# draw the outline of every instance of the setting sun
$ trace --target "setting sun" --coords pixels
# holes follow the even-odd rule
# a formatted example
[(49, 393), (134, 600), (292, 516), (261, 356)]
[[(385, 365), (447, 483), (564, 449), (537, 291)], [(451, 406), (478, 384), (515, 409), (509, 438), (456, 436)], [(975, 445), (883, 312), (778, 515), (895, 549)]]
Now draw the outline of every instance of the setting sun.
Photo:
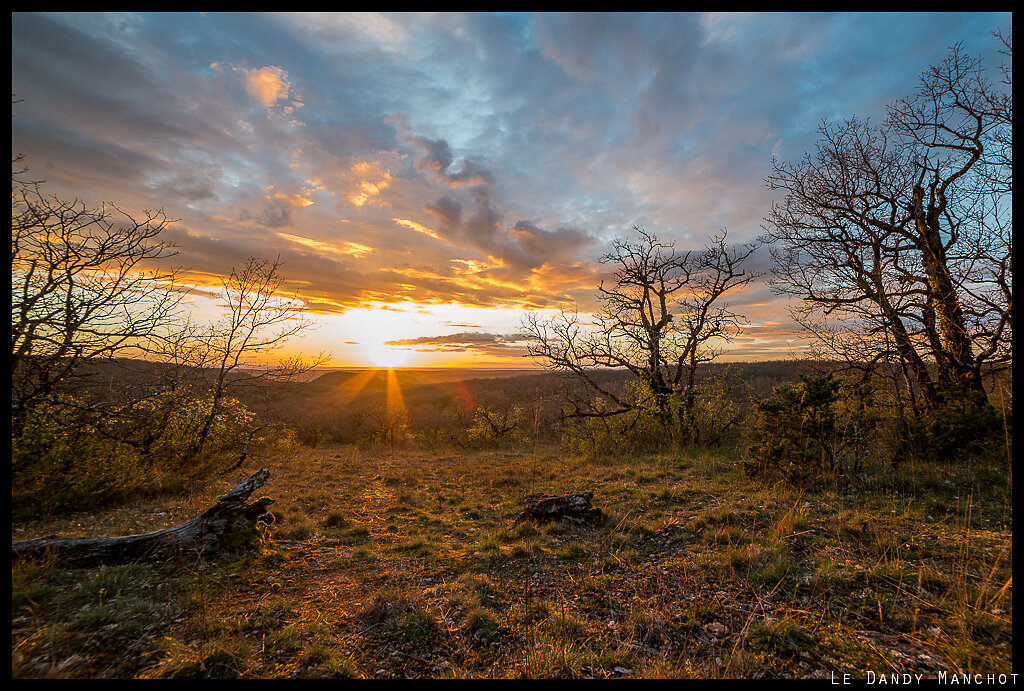
[(386, 345), (382, 343), (376, 344), (369, 344), (365, 346), (366, 359), (369, 364), (373, 366), (388, 369), (405, 366), (412, 364), (414, 353), (411, 349), (402, 349)]

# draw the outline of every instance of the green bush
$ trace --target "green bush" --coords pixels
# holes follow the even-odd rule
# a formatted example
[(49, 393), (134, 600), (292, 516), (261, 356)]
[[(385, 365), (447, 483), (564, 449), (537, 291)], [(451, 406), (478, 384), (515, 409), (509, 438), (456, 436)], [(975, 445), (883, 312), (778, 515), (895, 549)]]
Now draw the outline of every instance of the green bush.
[(296, 450), (299, 444), (294, 432), (279, 425), (259, 424), (252, 412), (234, 398), (222, 401), (204, 444), (199, 448), (200, 432), (213, 404), (212, 399), (165, 394), (147, 399), (119, 416), (103, 415), (85, 403), (68, 396), (30, 411), (12, 435), (12, 511), (15, 517), (75, 510), (88, 510), (125, 501), (131, 497), (163, 490), (179, 488), (204, 479), (236, 462), (248, 439), (248, 453), (287, 452)]
[(94, 424), (94, 416), (87, 411), (70, 405), (73, 401), (67, 400), (64, 405), (46, 403), (28, 413), (18, 433), (12, 437), (12, 513), (15, 518), (74, 509), (83, 510), (122, 500), (141, 491), (151, 490), (159, 482), (155, 473), (143, 460), (133, 447), (101, 435)]
[(200, 447), (201, 430), (214, 404), (212, 397), (194, 398), (170, 397), (166, 400), (156, 400), (154, 405), (171, 405), (163, 428), (155, 442), (148, 447), (150, 463), (161, 470), (181, 473), (182, 478), (195, 479), (205, 477), (221, 468), (238, 456), (245, 439), (249, 438), (255, 424), (255, 415), (237, 400), (229, 398), (221, 400), (205, 440)]
[(836, 407), (842, 382), (835, 374), (819, 376), (801, 375), (800, 385), (786, 384), (776, 387), (772, 397), (756, 402), (756, 420), (751, 432), (752, 442), (748, 450), (750, 458), (742, 464), (747, 476), (772, 480), (784, 480), (793, 484), (802, 485), (815, 481), (836, 469), (840, 441), (836, 423)]
[[(908, 423), (909, 446), (913, 453), (923, 460), (949, 460), (955, 458), (968, 463), (980, 460), (994, 450), (1001, 451), (1008, 438), (1013, 438), (1004, 425), (1004, 412), (989, 403), (984, 394), (959, 387), (947, 387), (939, 393), (939, 403), (930, 413), (920, 418), (912, 418)], [(1006, 410), (1005, 424), (1009, 425), (1013, 416)]]
[(663, 405), (660, 409), (654, 395), (646, 383), (635, 380), (626, 381), (621, 400), (632, 407), (630, 411), (615, 415), (601, 415), (606, 409), (605, 399), (597, 399), (592, 403), (591, 416), (568, 420), (562, 435), (562, 446), (578, 455), (590, 458), (607, 456), (657, 453), (677, 444), (685, 438), (689, 423), (683, 414), (682, 396), (672, 396), (662, 400)]
[(497, 446), (505, 444), (516, 444), (523, 443), (526, 439), (522, 429), (526, 425), (526, 412), (518, 406), (508, 406), (504, 407), (496, 406), (478, 405), (473, 412), (471, 423), (468, 430), (468, 440), (470, 445), (489, 446)]
[(753, 390), (749, 382), (745, 381), (741, 371), (733, 363), (725, 367), (720, 373), (709, 377), (702, 382), (696, 394), (691, 423), (694, 442), (704, 447), (719, 447), (734, 444), (740, 437), (743, 426), (749, 416)]
[(749, 415), (751, 387), (742, 379), (739, 370), (727, 368), (720, 373), (706, 378), (693, 389), (683, 389), (673, 394), (656, 396), (644, 381), (626, 380), (620, 400), (633, 408), (627, 412), (611, 416), (600, 415), (608, 407), (604, 399), (595, 399), (590, 406), (594, 416), (570, 419), (563, 429), (562, 443), (565, 448), (583, 457), (654, 454), (690, 446), (717, 447), (732, 443), (739, 438), (743, 424)]

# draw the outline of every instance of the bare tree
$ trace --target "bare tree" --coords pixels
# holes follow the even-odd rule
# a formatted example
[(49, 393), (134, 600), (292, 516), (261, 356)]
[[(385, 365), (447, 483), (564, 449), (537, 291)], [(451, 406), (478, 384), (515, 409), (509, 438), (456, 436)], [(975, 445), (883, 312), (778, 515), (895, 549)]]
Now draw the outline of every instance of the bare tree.
[(593, 324), (582, 323), (576, 314), (564, 314), (559, 318), (543, 321), (530, 314), (524, 323), (525, 334), (530, 341), (529, 353), (550, 368), (574, 374), (597, 397), (579, 406), (570, 414), (575, 417), (610, 417), (634, 410), (639, 406), (595, 373), (602, 368), (623, 368), (648, 388), (654, 408), (663, 416), (668, 416), (673, 405), (681, 404), (684, 417), (693, 413), (697, 366), (720, 355), (718, 344), (731, 340), (739, 331), (741, 317), (730, 310), (721, 298), (753, 280), (758, 274), (739, 270), (757, 247), (753, 244), (738, 247), (727, 245), (725, 231), (713, 238), (702, 251), (677, 252), (673, 242), (666, 242), (635, 226), (639, 241), (614, 240), (612, 250), (597, 261), (614, 266), (613, 283), (599, 285), (597, 297), (601, 305)]
[(399, 406), (388, 400), (381, 400), (374, 403), (368, 412), (369, 417), (373, 426), (373, 437), (382, 444), (386, 443), (390, 453), (394, 452), (396, 438), (400, 441), (408, 428), (409, 420), (408, 413), (404, 406)]
[(226, 313), (222, 319), (211, 325), (199, 325), (189, 322), (167, 342), (166, 354), (170, 360), (194, 370), (203, 382), (202, 387), (210, 402), (202, 418), (192, 453), (196, 457), (203, 451), (218, 415), (222, 413), (228, 397), (239, 389), (260, 387), (268, 383), (294, 379), (322, 363), (327, 357), (322, 354), (310, 359), (294, 356), (272, 363), (266, 360), (269, 354), (280, 349), (287, 340), (312, 327), (313, 323), (302, 316), (305, 304), (296, 297), (284, 294), (284, 280), (280, 273), (281, 259), (269, 260), (249, 258), (241, 270), (233, 269), (222, 281), (222, 296)]
[(148, 467), (187, 464), (182, 476), (202, 477), (225, 466), (225, 462), (234, 459), (233, 471), (247, 460), (250, 444), (262, 431), (276, 426), (272, 415), (250, 408), (322, 362), (323, 354), (307, 360), (298, 355), (274, 362), (266, 359), (292, 337), (313, 325), (302, 316), (303, 302), (282, 294), (283, 280), (279, 273), (280, 262), (251, 258), (241, 270), (234, 270), (222, 280), (223, 318), (212, 323), (197, 323), (188, 318), (169, 321), (153, 334), (145, 352), (147, 361), (121, 359), (116, 370), (126, 378), (115, 386), (94, 387), (86, 401), (62, 401), (88, 412), (89, 432), (135, 448)]
[(513, 400), (506, 396), (487, 396), (488, 400), (480, 403), (473, 413), (474, 429), (482, 436), (496, 440), (501, 440), (511, 436), (525, 420), (525, 411)]
[(170, 222), (161, 211), (145, 211), (139, 219), (108, 203), (94, 209), (79, 201), (66, 201), (42, 194), (39, 183), (20, 182), (15, 175), (12, 181), (12, 416), (16, 425), (35, 404), (52, 396), (60, 383), (76, 376), (80, 364), (87, 360), (147, 351), (173, 315), (180, 298), (174, 287), (174, 271), (149, 268), (152, 261), (173, 255), (173, 247), (158, 237)]
[[(115, 454), (126, 459), (122, 467), (142, 471), (182, 468), (179, 463), (205, 457), (181, 477), (198, 476), (223, 464), (225, 453), (208, 453), (208, 443), (222, 431), (219, 451), (240, 448), (237, 465), (245, 460), (249, 441), (265, 423), (232, 398), (243, 381), (252, 385), (291, 378), (319, 363), (292, 358), (271, 366), (249, 360), (263, 357), (310, 324), (301, 317), (302, 303), (282, 295), (279, 262), (252, 260), (224, 280), (222, 295), (228, 314), (220, 323), (204, 327), (184, 319), (180, 306), (185, 287), (177, 283), (176, 271), (159, 268), (176, 252), (160, 235), (171, 223), (161, 210), (134, 216), (109, 203), (93, 208), (78, 200), (68, 201), (43, 193), (42, 183), (28, 181), (19, 156), (12, 159), (12, 423), (19, 445), (13, 460), (15, 476), (31, 479), (40, 467), (55, 501), (79, 501), (88, 495), (101, 498), (119, 490), (115, 471), (109, 475), (116, 483), (108, 488), (62, 491), (59, 486), (75, 486), (76, 464), (82, 463), (90, 483), (96, 482), (95, 466)], [(100, 361), (115, 361), (123, 378), (98, 387), (88, 376), (115, 370), (91, 366)], [(46, 475), (54, 457), (72, 480)], [(149, 473), (140, 471), (137, 487), (145, 487)], [(139, 453), (126, 453), (121, 443), (133, 447)]]
[[(853, 117), (839, 124), (822, 123), (816, 150), (795, 163), (773, 162), (774, 171), (766, 183), (785, 195), (771, 207), (765, 239), (773, 244), (775, 290), (801, 299), (793, 315), (819, 337), (818, 345), (835, 355), (858, 343), (864, 363), (895, 358), (908, 371), (927, 408), (938, 404), (944, 391), (963, 388), (983, 396), (983, 375), (1008, 365), (1012, 357), (1012, 95), (989, 82), (980, 60), (965, 56), (957, 45), (944, 60), (924, 73), (915, 96), (890, 104), (887, 120), (879, 126)], [(1010, 87), (1010, 72), (1006, 69), (1004, 83)]]

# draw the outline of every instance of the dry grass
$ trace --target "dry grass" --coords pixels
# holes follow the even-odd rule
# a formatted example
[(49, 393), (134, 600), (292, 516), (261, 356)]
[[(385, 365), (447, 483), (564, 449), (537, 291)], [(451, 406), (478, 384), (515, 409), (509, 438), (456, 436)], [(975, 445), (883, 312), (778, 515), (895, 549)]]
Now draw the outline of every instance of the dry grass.
[[(83, 678), (633, 677), (654, 678), (805, 677), (868, 673), (1008, 673), (1012, 671), (1012, 519), (1009, 485), (943, 469), (919, 469), (914, 480), (881, 482), (869, 492), (806, 492), (756, 485), (743, 479), (726, 453), (589, 461), (565, 457), (557, 450), (464, 452), (334, 447), (268, 460), (275, 521), (262, 552), (216, 560), (69, 570), (49, 564), (12, 564), (12, 676)], [(175, 524), (201, 511), (237, 478), (225, 478), (192, 497), (109, 512), (15, 525), (12, 537), (135, 533)], [(592, 490), (607, 519), (602, 526), (516, 524), (524, 494)]]

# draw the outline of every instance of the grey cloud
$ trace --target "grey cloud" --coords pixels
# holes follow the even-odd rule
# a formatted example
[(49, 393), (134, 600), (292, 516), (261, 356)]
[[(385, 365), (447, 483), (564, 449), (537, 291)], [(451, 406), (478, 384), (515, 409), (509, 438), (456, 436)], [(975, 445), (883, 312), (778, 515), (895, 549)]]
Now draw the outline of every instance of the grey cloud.
[(287, 205), (279, 203), (272, 203), (266, 205), (260, 213), (256, 216), (254, 220), (262, 225), (269, 227), (284, 227), (292, 225), (291, 210)]
[(599, 242), (586, 231), (581, 229), (560, 227), (554, 231), (547, 231), (525, 220), (520, 220), (511, 228), (511, 233), (519, 246), (528, 257), (544, 258), (548, 262), (572, 262), (591, 258), (588, 255), (596, 249)]
[(213, 200), (216, 196), (216, 181), (213, 175), (198, 172), (192, 173), (185, 171), (172, 171), (162, 179), (155, 179), (148, 185), (158, 197), (189, 203), (204, 200)]
[(423, 153), (416, 167), (422, 171), (429, 170), (440, 176), (444, 176), (448, 168), (454, 160), (451, 150), (447, 142), (442, 139), (435, 140), (409, 135), (408, 139), (419, 147)]
[(493, 207), (490, 194), (484, 189), (476, 188), (471, 191), (471, 195), (476, 207), (474, 213), (463, 222), (463, 229), (467, 239), (479, 248), (489, 252), (497, 249), (500, 229), (500, 216)]
[(473, 352), (496, 355), (517, 355), (526, 353), (526, 342), (522, 335), (516, 334), (503, 335), (499, 334), (468, 332), (461, 332), (448, 335), (420, 337), (416, 338), (387, 341), (387, 345), (411, 347), (419, 351), (434, 352)]
[(476, 185), (487, 184), (493, 182), (493, 177), (491, 173), (480, 165), (471, 160), (464, 160), (458, 173), (450, 173), (445, 176), (453, 185)]
[[(488, 256), (499, 258), (506, 264), (506, 270), (493, 272), (502, 276), (507, 280), (521, 280), (523, 273), (547, 263), (570, 257), (577, 259), (580, 253), (595, 243), (584, 230), (561, 228), (554, 232), (546, 231), (527, 221), (520, 221), (511, 226), (504, 220), (504, 214), (495, 207), (495, 190), (487, 183), (494, 179), (490, 171), (471, 161), (464, 161), (459, 173), (450, 173), (446, 170), (453, 160), (450, 147), (446, 140), (431, 140), (414, 135), (400, 122), (406, 139), (420, 146), (425, 155), (417, 164), (418, 169), (431, 171), (453, 185), (465, 182), (474, 183), (466, 191), (459, 193), (454, 190), (424, 205), (424, 210), (434, 215), (440, 223), (440, 231), (443, 236), (458, 243), (467, 244)], [(471, 210), (464, 214), (464, 203)]]
[(429, 212), (433, 213), (447, 228), (452, 228), (457, 227), (461, 220), (462, 207), (460, 202), (447, 196), (439, 197), (436, 201), (427, 204), (424, 208)]
[(457, 172), (450, 169), (455, 160), (449, 143), (444, 139), (432, 139), (412, 134), (404, 121), (397, 120), (400, 134), (421, 152), (416, 165), (418, 170), (425, 172), (429, 171), (452, 186), (489, 184), (494, 180), (491, 173), (473, 160), (463, 160)]

